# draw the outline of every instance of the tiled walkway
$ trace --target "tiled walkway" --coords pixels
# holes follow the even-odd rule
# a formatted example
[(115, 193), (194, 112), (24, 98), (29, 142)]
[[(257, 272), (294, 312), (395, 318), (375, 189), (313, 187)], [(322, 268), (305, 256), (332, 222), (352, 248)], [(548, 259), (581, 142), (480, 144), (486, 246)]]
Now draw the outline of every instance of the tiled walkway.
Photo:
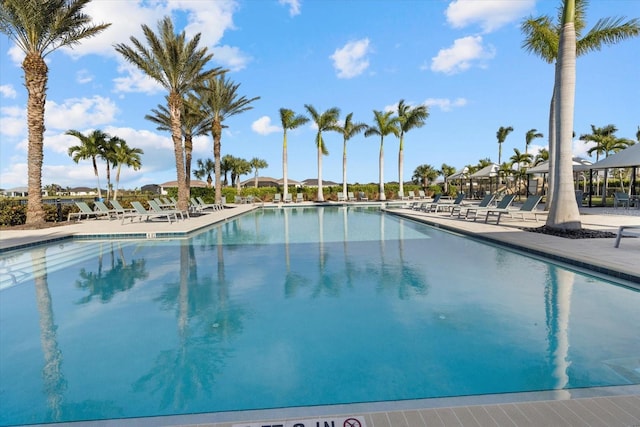
[[(262, 411), (240, 412), (122, 420), (107, 420), (83, 423), (55, 424), (55, 426), (194, 426), (220, 427), (245, 426), (270, 426), (282, 421), (289, 421), (288, 425), (294, 425), (293, 421), (338, 416), (362, 416), (367, 427), (481, 426), (601, 426), (640, 427), (640, 384), (631, 386), (585, 389), (566, 391), (480, 396), (371, 404), (363, 404)], [(477, 222), (452, 219), (446, 214), (430, 214), (413, 212), (399, 205), (389, 212), (411, 217), (438, 227), (488, 240), (515, 248), (577, 263), (583, 267), (621, 275), (632, 280), (631, 287), (640, 283), (640, 239), (624, 238), (620, 248), (613, 248), (613, 239), (591, 239), (573, 240), (522, 231), (520, 227), (536, 226), (535, 222), (504, 220), (499, 226)], [(39, 242), (77, 236), (93, 236), (116, 235), (152, 238), (162, 233), (185, 236), (193, 231), (246, 212), (259, 206), (242, 205), (236, 207), (171, 224), (156, 222), (123, 224), (119, 221), (90, 220), (50, 229), (22, 231), (0, 230), (0, 250), (33, 245)], [(640, 217), (633, 211), (616, 211), (584, 208), (582, 219), (583, 227), (616, 232), (618, 225), (640, 225)]]

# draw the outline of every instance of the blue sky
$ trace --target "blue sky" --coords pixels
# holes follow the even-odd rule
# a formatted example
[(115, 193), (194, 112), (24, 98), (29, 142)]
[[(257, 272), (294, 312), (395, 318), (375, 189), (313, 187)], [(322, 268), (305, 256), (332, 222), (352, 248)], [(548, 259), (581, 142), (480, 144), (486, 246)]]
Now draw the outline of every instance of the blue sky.
[[(169, 134), (158, 130), (143, 117), (164, 100), (165, 92), (123, 61), (112, 45), (128, 41), (131, 34), (142, 40), (141, 23), (156, 30), (158, 21), (169, 14), (178, 28), (190, 35), (202, 33), (201, 44), (215, 53), (211, 65), (229, 69), (228, 79), (240, 84), (239, 93), (249, 98), (259, 96), (252, 110), (228, 119), (222, 141), (222, 153), (244, 158), (259, 157), (270, 164), (259, 175), (282, 178), (282, 132), (278, 110), (283, 107), (305, 114), (304, 104), (311, 104), (319, 111), (338, 106), (342, 118), (353, 111), (355, 121), (373, 124), (373, 111), (392, 108), (403, 98), (408, 104), (428, 104), (430, 115), (424, 127), (410, 131), (405, 138), (405, 181), (419, 164), (429, 164), (438, 169), (444, 163), (459, 168), (486, 158), (498, 160), (496, 132), (501, 125), (515, 128), (503, 145), (503, 161), (512, 156), (514, 147), (524, 152), (526, 132), (533, 127), (546, 136), (533, 142), (532, 153), (547, 145), (548, 109), (553, 81), (553, 67), (523, 50), (520, 24), (526, 16), (555, 15), (559, 1), (543, 0), (210, 0), (94, 0), (85, 10), (97, 22), (112, 22), (110, 29), (72, 49), (61, 49), (46, 57), (49, 68), (43, 185), (93, 186), (95, 181), (90, 160), (74, 164), (66, 150), (78, 140), (63, 134), (71, 128), (86, 133), (96, 128), (125, 139), (129, 145), (143, 149), (142, 170), (123, 169), (120, 187), (132, 189), (176, 179), (172, 144)], [(590, 133), (590, 126), (616, 125), (619, 137), (634, 138), (640, 122), (640, 39), (636, 38), (578, 58), (575, 121), (575, 134)], [(0, 188), (26, 186), (27, 157), (26, 94), (20, 62), (22, 55), (5, 36), (0, 34)], [(314, 144), (315, 130), (309, 125), (288, 132), (288, 177), (297, 180), (317, 177), (317, 152)], [(359, 135), (348, 141), (348, 182), (378, 182), (379, 138)], [(588, 29), (601, 17), (640, 17), (640, 0), (594, 0), (588, 5)], [(342, 138), (336, 133), (324, 134), (329, 154), (323, 158), (323, 180), (342, 181)], [(385, 138), (385, 181), (397, 181), (398, 139), (392, 136)], [(213, 158), (211, 137), (205, 136), (195, 140), (194, 158)], [(573, 153), (585, 157), (588, 146), (576, 139)], [(101, 183), (105, 183), (105, 164), (100, 164)]]

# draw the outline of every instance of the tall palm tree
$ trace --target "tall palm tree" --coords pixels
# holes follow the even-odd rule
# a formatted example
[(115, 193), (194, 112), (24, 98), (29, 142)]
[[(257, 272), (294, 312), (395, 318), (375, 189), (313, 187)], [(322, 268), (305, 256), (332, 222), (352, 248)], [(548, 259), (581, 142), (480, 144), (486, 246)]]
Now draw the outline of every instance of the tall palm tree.
[(447, 164), (443, 163), (438, 171), (439, 175), (442, 175), (444, 179), (444, 194), (448, 194), (449, 189), (448, 188), (448, 177), (452, 175), (456, 172), (456, 168)]
[[(590, 52), (600, 50), (603, 45), (612, 45), (622, 40), (640, 35), (640, 20), (634, 18), (625, 22), (622, 18), (605, 18), (599, 19), (591, 30), (584, 36), (581, 36), (586, 24), (585, 16), (588, 0), (562, 0), (561, 5), (558, 9), (558, 23), (554, 25), (552, 17), (544, 16), (536, 18), (531, 17), (522, 22), (521, 28), (525, 36), (522, 47), (527, 51), (538, 55), (546, 62), (551, 64), (555, 63), (556, 75), (558, 71), (560, 36), (567, 16), (573, 20), (573, 32), (575, 36), (575, 55), (580, 56)], [(558, 101), (559, 91), (557, 78), (554, 83), (550, 106), (549, 123), (549, 192), (547, 196), (547, 206), (554, 205), (555, 181), (560, 165), (556, 166), (558, 154), (556, 149), (558, 134), (556, 119), (556, 105)], [(574, 205), (572, 198), (567, 196), (565, 203)], [(562, 172), (565, 176), (571, 173), (572, 167)], [(555, 216), (548, 218), (547, 224), (555, 220)], [(573, 13), (565, 14), (565, 9), (569, 9)], [(564, 167), (568, 167), (570, 162), (564, 161)]]
[(215, 199), (216, 203), (220, 203), (222, 186), (221, 181), (221, 145), (222, 129), (226, 127), (223, 122), (230, 117), (244, 112), (253, 108), (250, 104), (254, 101), (260, 99), (260, 97), (248, 98), (241, 96), (237, 93), (240, 84), (235, 84), (231, 81), (226, 79), (224, 74), (206, 79), (201, 86), (196, 89), (196, 94), (201, 109), (206, 112), (208, 125), (213, 139), (213, 150), (215, 166)]
[(335, 107), (329, 109), (322, 113), (320, 113), (311, 105), (305, 103), (305, 108), (317, 126), (317, 131), (315, 141), (317, 149), (318, 182), (317, 201), (321, 202), (324, 201), (322, 181), (322, 156), (329, 154), (324, 143), (322, 132), (327, 131), (333, 131), (340, 132), (338, 121), (340, 113), (339, 109)]
[(526, 166), (530, 165), (533, 158), (532, 154), (526, 153), (521, 153), (517, 148), (513, 148), (514, 154), (511, 156), (510, 161), (512, 165), (517, 165), (517, 179), (518, 181), (516, 185), (517, 187), (518, 195), (520, 190), (521, 186), (522, 179), (526, 176)]
[(402, 99), (398, 102), (397, 110), (399, 122), (400, 136), (398, 159), (399, 189), (400, 193), (403, 193), (403, 186), (404, 148), (404, 135), (412, 129), (422, 127), (429, 115), (428, 108), (424, 105), (420, 105), (413, 107), (405, 103), (406, 102)]
[[(226, 155), (221, 158), (220, 166), (221, 172), (221, 174), (223, 178), (223, 182), (224, 186), (228, 186), (228, 179), (227, 174), (230, 172), (232, 168), (233, 156), (229, 155)], [(215, 175), (215, 162), (212, 170)]]
[[(584, 134), (580, 136), (580, 140), (587, 142), (593, 142), (596, 144), (588, 150), (588, 154), (596, 153), (596, 161), (598, 161), (600, 154), (604, 154), (607, 158), (611, 152), (617, 152), (626, 148), (634, 143), (632, 140), (625, 138), (620, 138), (615, 135), (618, 129), (612, 124), (610, 124), (601, 128), (591, 125), (592, 133), (590, 134)], [(602, 202), (602, 206), (605, 206), (608, 183), (608, 170), (605, 169)]]
[(431, 182), (436, 179), (440, 172), (436, 170), (433, 166), (427, 164), (423, 164), (416, 167), (414, 171), (412, 176), (412, 180), (417, 183), (421, 183), (423, 188), (427, 189), (430, 183)]
[(86, 160), (91, 159), (94, 171), (97, 181), (97, 188), (98, 198), (102, 198), (100, 185), (99, 174), (97, 164), (97, 158), (101, 155), (104, 145), (111, 136), (100, 130), (95, 130), (86, 135), (76, 130), (71, 129), (64, 133), (67, 135), (73, 136), (79, 139), (80, 144), (68, 148), (68, 155), (71, 156), (73, 161), (77, 163), (81, 160)]
[(115, 165), (117, 166), (116, 175), (116, 188), (114, 194), (114, 199), (117, 200), (117, 197), (122, 166), (132, 167), (134, 170), (138, 170), (142, 167), (141, 156), (145, 152), (139, 148), (129, 147), (125, 140), (118, 138), (117, 142), (114, 149), (114, 153)]
[[(188, 186), (190, 189), (190, 182), (192, 162), (193, 138), (199, 136), (207, 135), (209, 131), (206, 120), (206, 116), (197, 103), (195, 96), (190, 92), (183, 101), (183, 108), (181, 112), (182, 132), (184, 143), (185, 167), (185, 178)], [(171, 132), (171, 119), (170, 114), (166, 106), (158, 104), (157, 109), (151, 109), (153, 115), (145, 115), (145, 119), (149, 120), (157, 125), (157, 129)]]
[(101, 158), (105, 161), (106, 165), (106, 179), (107, 183), (106, 192), (106, 201), (110, 200), (112, 188), (111, 179), (111, 169), (116, 165), (115, 158), (115, 148), (119, 142), (120, 138), (116, 136), (111, 136), (102, 144), (99, 156)]
[(208, 188), (211, 188), (213, 180), (211, 175), (215, 173), (215, 162), (209, 158), (205, 160), (199, 158), (196, 163), (197, 165), (197, 169), (193, 171), (195, 177), (200, 180), (206, 180)]
[(22, 65), (28, 97), (27, 104), (28, 144), (28, 194), (26, 224), (36, 224), (45, 222), (45, 214), (42, 202), (42, 179), (44, 124), (45, 103), (48, 77), (48, 67), (44, 59), (48, 55), (60, 47), (72, 47), (79, 44), (82, 40), (96, 35), (106, 29), (110, 24), (93, 25), (90, 16), (83, 13), (84, 8), (91, 0), (1, 0), (0, 5), (0, 30), (24, 52), (25, 56)]
[(181, 114), (183, 107), (183, 99), (185, 95), (204, 80), (219, 73), (219, 68), (205, 70), (205, 66), (212, 56), (205, 47), (199, 48), (200, 34), (196, 34), (192, 39), (187, 40), (184, 31), (176, 35), (171, 17), (166, 17), (158, 23), (158, 34), (154, 33), (146, 24), (142, 26), (148, 47), (134, 37), (129, 37), (133, 47), (121, 43), (116, 45), (115, 49), (129, 62), (133, 64), (168, 91), (168, 109), (171, 122), (171, 130), (174, 149), (178, 187), (178, 208), (185, 211), (188, 207), (190, 190), (187, 183), (183, 144), (182, 139), (182, 121)]
[(282, 158), (283, 168), (283, 173), (284, 197), (286, 198), (288, 191), (288, 166), (287, 143), (287, 131), (295, 129), (309, 121), (308, 117), (294, 113), (292, 110), (284, 108), (280, 108), (279, 112), (283, 131), (283, 154)]
[(525, 138), (525, 155), (526, 153), (527, 155), (529, 146), (534, 139), (543, 137), (545, 136), (541, 133), (536, 130), (538, 129), (531, 129), (526, 133)]
[(393, 116), (394, 112), (392, 111), (385, 112), (374, 110), (374, 126), (369, 126), (365, 132), (365, 137), (376, 135), (380, 136), (379, 170), (379, 200), (386, 201), (386, 197), (384, 187), (384, 151), (383, 147), (384, 137), (390, 134), (394, 134), (397, 138), (400, 134), (399, 123), (399, 118)]
[(268, 167), (268, 164), (266, 160), (255, 157), (249, 161), (249, 163), (251, 167), (254, 171), (254, 188), (258, 188), (258, 173), (259, 169), (263, 169)]
[(498, 164), (500, 165), (501, 163), (502, 145), (506, 139), (507, 136), (513, 131), (513, 127), (509, 126), (507, 127), (503, 127), (501, 126), (498, 130), (496, 134), (497, 140), (499, 146), (498, 159)]
[(338, 125), (339, 132), (343, 137), (343, 172), (342, 176), (343, 186), (343, 194), (347, 195), (347, 141), (367, 128), (366, 124), (357, 122), (353, 123), (353, 113), (349, 113), (346, 117), (343, 125)]

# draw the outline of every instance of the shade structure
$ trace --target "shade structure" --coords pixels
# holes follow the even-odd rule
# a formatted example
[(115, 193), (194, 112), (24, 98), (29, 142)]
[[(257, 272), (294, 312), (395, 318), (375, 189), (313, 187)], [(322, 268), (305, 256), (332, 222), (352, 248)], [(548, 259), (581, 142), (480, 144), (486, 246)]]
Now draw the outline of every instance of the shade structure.
[(474, 179), (485, 178), (489, 178), (498, 176), (499, 166), (498, 164), (493, 163), (489, 165), (470, 175), (469, 178)]
[(597, 169), (618, 168), (635, 167), (640, 166), (640, 144), (635, 144), (627, 148), (609, 156), (591, 165), (588, 169)]
[[(593, 164), (589, 161), (585, 159), (579, 157), (575, 157), (572, 159), (573, 163), (573, 171), (576, 172), (581, 171), (585, 171), (593, 168)], [(531, 168), (527, 169), (527, 174), (538, 174), (540, 173), (545, 174), (549, 172), (549, 162), (545, 161)]]
[(455, 173), (447, 177), (447, 180), (452, 181), (450, 180), (455, 180), (464, 179), (468, 178), (468, 171), (469, 171), (468, 167), (464, 167), (463, 169), (459, 170)]

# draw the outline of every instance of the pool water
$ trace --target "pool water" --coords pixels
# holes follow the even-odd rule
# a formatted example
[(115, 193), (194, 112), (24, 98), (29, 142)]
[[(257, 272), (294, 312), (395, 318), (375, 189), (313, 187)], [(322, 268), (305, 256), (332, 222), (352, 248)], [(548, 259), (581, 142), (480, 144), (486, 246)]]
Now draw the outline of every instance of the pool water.
[(0, 425), (7, 425), (257, 409), (621, 385), (640, 383), (640, 292), (609, 281), (371, 209), (327, 208), (263, 209), (210, 228), (186, 240), (71, 240), (0, 255), (3, 268), (0, 284)]

